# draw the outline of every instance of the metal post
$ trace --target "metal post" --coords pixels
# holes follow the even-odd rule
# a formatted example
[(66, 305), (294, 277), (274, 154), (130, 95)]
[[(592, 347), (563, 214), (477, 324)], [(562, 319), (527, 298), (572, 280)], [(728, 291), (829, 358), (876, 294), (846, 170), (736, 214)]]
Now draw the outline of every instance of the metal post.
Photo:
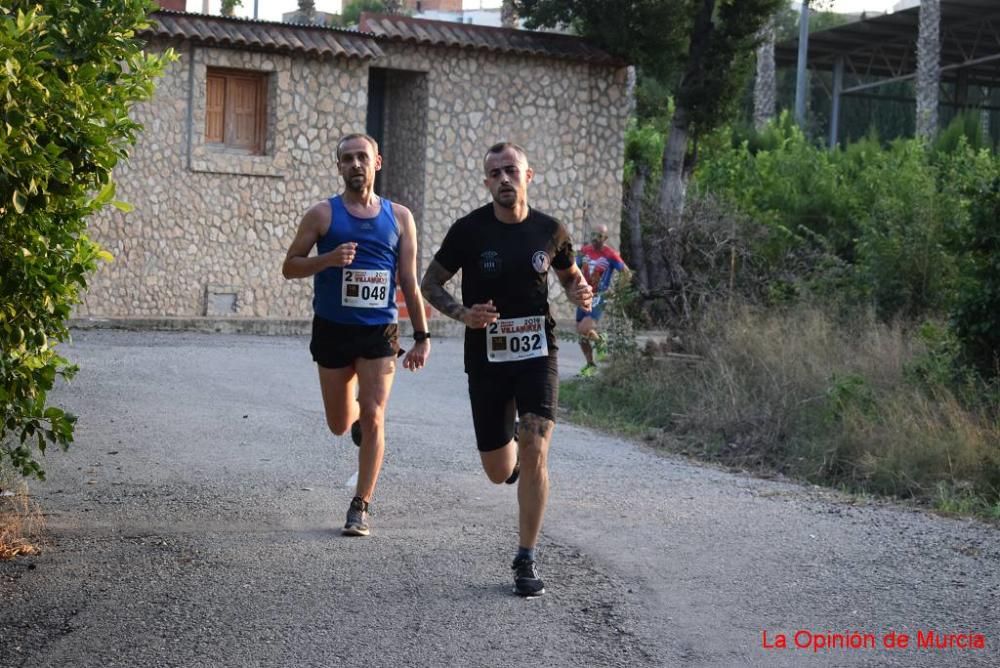
[(800, 14), (800, 22), (796, 86), (795, 105), (795, 118), (797, 123), (804, 128), (806, 117), (807, 54), (808, 50), (809, 26), (809, 0), (802, 0)]
[(969, 105), (969, 98), (968, 69), (961, 69), (957, 71), (956, 92), (956, 102), (960, 112), (965, 110)]
[(256, 21), (259, 17), (259, 0), (254, 0), (253, 17)]
[(839, 139), (839, 120), (843, 83), (843, 78), (845, 66), (845, 61), (843, 56), (838, 56), (835, 61), (833, 75), (832, 108), (831, 107), (830, 130), (829, 146), (832, 151), (837, 147)]

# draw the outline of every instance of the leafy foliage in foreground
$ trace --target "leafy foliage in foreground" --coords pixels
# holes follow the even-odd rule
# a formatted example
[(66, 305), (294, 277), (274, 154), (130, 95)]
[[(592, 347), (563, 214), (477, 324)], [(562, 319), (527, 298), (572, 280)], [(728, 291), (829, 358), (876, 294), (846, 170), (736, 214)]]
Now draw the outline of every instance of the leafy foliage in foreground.
[(106, 205), (128, 206), (114, 200), (113, 169), (134, 142), (141, 127), (128, 117), (129, 106), (152, 95), (154, 79), (174, 56), (170, 51), (160, 56), (144, 55), (134, 32), (146, 25), (152, 4), (144, 0), (107, 0), (97, 3), (81, 0), (11, 0), (0, 5), (0, 136), (0, 464), (8, 464), (25, 476), (45, 477), (35, 455), (53, 443), (65, 449), (72, 442), (75, 417), (48, 403), (47, 396), (58, 377), (70, 378), (77, 369), (57, 353), (55, 344), (68, 338), (66, 321), (98, 262), (112, 257), (85, 235), (87, 217)]

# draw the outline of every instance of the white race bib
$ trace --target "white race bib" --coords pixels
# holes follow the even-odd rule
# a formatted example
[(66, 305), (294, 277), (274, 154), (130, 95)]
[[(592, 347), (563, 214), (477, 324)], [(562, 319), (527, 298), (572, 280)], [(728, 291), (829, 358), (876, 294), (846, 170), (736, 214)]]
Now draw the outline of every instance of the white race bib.
[(501, 319), (487, 325), (486, 331), (487, 357), (490, 362), (506, 362), (548, 356), (547, 340), (545, 332), (545, 317), (539, 315), (519, 318)]
[(386, 270), (363, 270), (344, 268), (342, 284), (342, 305), (346, 307), (363, 308), (382, 308), (387, 306), (390, 289), (390, 272)]

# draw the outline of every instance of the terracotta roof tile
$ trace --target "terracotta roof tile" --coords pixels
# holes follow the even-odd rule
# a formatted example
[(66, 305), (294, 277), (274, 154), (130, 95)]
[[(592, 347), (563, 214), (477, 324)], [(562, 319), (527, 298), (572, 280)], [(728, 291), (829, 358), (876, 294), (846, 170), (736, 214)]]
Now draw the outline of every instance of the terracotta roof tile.
[(208, 46), (255, 48), (283, 52), (304, 52), (320, 56), (372, 59), (382, 57), (383, 53), (373, 36), (354, 31), (336, 29), (319, 26), (312, 26), (160, 10), (151, 13), (152, 26), (139, 34), (144, 37), (156, 37), (189, 39)]
[(392, 41), (435, 46), (451, 46), (579, 60), (600, 64), (622, 66), (623, 62), (578, 37), (561, 34), (519, 30), (413, 18), (400, 15), (362, 13), (359, 27), (361, 31)]

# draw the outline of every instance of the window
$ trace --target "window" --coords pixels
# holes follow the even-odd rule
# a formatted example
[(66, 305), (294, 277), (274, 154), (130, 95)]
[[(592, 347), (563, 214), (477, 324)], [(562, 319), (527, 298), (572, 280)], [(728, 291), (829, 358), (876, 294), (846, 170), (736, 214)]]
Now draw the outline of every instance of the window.
[(205, 140), (209, 144), (222, 146), (257, 155), (264, 154), (266, 119), (267, 74), (263, 73), (215, 68), (208, 68), (206, 91)]

